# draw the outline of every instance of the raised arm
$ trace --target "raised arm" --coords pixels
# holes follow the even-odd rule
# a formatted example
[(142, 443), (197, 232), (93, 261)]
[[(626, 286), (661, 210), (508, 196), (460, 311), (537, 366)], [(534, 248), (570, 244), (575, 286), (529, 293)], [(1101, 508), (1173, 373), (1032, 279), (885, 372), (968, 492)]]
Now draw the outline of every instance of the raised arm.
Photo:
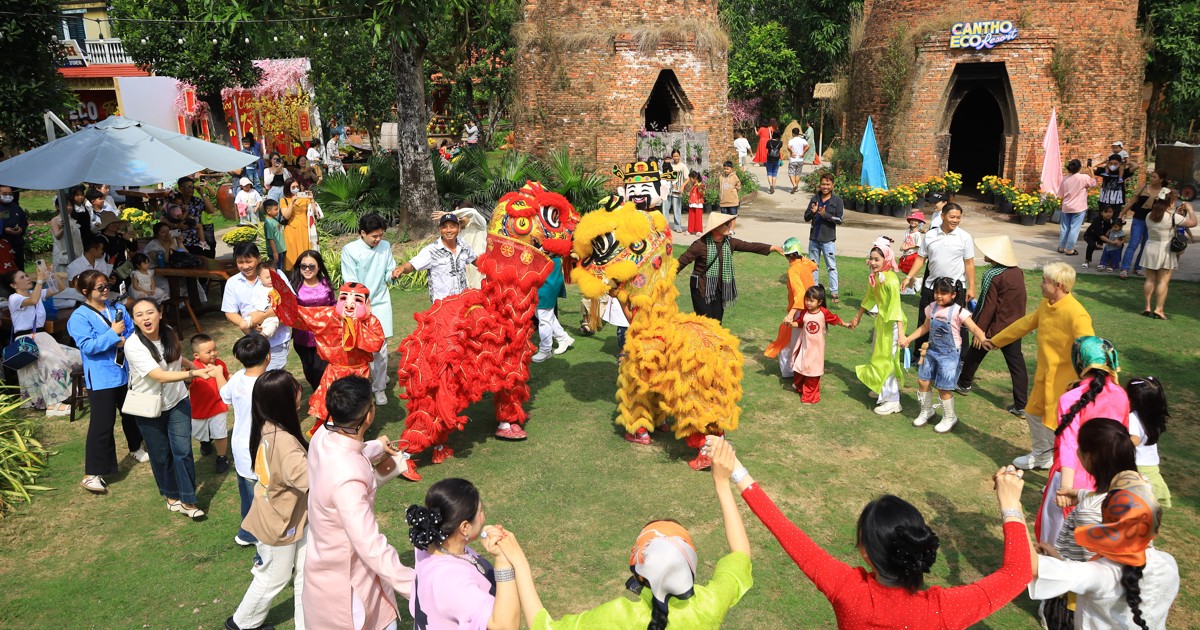
[[(711, 439), (708, 448), (713, 461), (712, 472), (718, 500), (721, 508), (727, 539), (731, 552), (740, 552), (751, 556), (751, 549), (742, 518), (729, 484), (730, 477), (734, 470), (736, 463), (732, 446), (725, 439)], [(739, 473), (745, 473), (743, 468)]]

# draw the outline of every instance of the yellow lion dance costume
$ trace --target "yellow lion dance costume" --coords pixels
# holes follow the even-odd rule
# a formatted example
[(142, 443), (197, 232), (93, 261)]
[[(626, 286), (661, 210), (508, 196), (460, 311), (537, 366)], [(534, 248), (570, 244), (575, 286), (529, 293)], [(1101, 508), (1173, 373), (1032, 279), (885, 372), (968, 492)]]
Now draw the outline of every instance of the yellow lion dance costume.
[(620, 366), (617, 395), (619, 416), (615, 422), (625, 428), (627, 441), (649, 445), (652, 430), (671, 430), (699, 453), (688, 465), (699, 471), (711, 466), (711, 459), (701, 451), (707, 435), (721, 435), (738, 427), (743, 359), (738, 340), (713, 319), (679, 311), (675, 300), (679, 293), (674, 284), (679, 263), (672, 257), (671, 233), (661, 212), (638, 211), (634, 204), (607, 197), (600, 208), (584, 215), (576, 229), (573, 251), (582, 263), (571, 274), (585, 296), (593, 299), (609, 293), (633, 310), (625, 346), (626, 357)]

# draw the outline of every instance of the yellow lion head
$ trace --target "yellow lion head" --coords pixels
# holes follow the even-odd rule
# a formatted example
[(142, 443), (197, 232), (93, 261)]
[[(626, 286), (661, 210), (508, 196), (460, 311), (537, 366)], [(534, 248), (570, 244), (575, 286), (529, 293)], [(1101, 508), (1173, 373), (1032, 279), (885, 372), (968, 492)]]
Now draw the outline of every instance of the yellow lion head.
[(617, 197), (608, 197), (601, 201), (601, 207), (584, 215), (575, 229), (573, 250), (582, 265), (572, 272), (572, 277), (586, 297), (592, 298), (601, 296), (616, 288), (633, 296), (647, 294), (658, 280), (672, 274), (672, 243), (666, 220), (660, 212), (638, 210), (632, 202), (623, 202)]

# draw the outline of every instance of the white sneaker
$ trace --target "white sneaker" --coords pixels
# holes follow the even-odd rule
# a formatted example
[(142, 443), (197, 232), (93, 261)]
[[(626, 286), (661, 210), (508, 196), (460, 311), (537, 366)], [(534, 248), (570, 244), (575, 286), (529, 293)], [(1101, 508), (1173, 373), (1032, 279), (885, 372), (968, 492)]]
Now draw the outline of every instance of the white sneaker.
[(536, 363), (540, 363), (546, 361), (552, 356), (551, 352), (547, 351), (539, 351), (532, 356), (532, 361)]
[(1023, 470), (1044, 469), (1049, 469), (1053, 462), (1053, 453), (1046, 453), (1039, 457), (1031, 453), (1028, 454), (1015, 458), (1012, 463), (1015, 467)]
[(1088, 269), (1089, 267), (1089, 263), (1085, 262), (1084, 262), (1079, 266), (1083, 269)]
[(97, 475), (85, 476), (80, 485), (90, 492), (97, 494), (104, 494), (108, 492), (107, 486), (106, 485), (101, 477)]
[(895, 401), (893, 402), (886, 402), (879, 405), (874, 408), (874, 413), (881, 415), (888, 415), (902, 412), (901, 402)]
[(951, 418), (943, 418), (934, 428), (935, 432), (941, 434), (948, 433), (956, 425), (958, 420), (955, 416)]
[(567, 336), (565, 341), (560, 342), (557, 347), (553, 350), (553, 354), (560, 355), (564, 353), (575, 343), (575, 339), (569, 336)]
[(387, 401), (386, 393), (383, 391), (379, 391), (375, 393), (375, 405), (380, 406), (386, 405)]
[(142, 447), (137, 450), (130, 453), (130, 456), (137, 461), (141, 463), (146, 463), (150, 459), (148, 454), (143, 447)]

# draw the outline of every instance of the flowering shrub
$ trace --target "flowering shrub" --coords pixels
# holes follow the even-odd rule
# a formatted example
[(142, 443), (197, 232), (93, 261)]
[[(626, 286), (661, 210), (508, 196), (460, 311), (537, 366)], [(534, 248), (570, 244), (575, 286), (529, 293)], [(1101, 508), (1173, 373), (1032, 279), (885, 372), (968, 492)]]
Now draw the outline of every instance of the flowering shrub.
[(1060, 209), (1062, 203), (1060, 198), (1052, 194), (1039, 191), (1041, 202), (1040, 213), (1052, 213)]
[(245, 242), (252, 242), (258, 240), (259, 231), (258, 227), (252, 226), (240, 226), (231, 230), (222, 236), (222, 241), (232, 247)]
[(950, 193), (956, 193), (962, 188), (962, 175), (952, 171), (947, 171), (943, 176), (946, 186), (945, 190)]
[(156, 220), (151, 214), (137, 208), (127, 207), (121, 212), (120, 219), (128, 222), (138, 236), (143, 238), (152, 236), (151, 232)]
[(1033, 194), (1023, 193), (1018, 193), (1012, 203), (1016, 213), (1020, 215), (1036, 215), (1041, 211), (1042, 203), (1041, 199)]
[(917, 196), (917, 192), (915, 188), (911, 186), (901, 185), (892, 189), (893, 197), (893, 203), (897, 205), (906, 206), (910, 206), (915, 203)]

